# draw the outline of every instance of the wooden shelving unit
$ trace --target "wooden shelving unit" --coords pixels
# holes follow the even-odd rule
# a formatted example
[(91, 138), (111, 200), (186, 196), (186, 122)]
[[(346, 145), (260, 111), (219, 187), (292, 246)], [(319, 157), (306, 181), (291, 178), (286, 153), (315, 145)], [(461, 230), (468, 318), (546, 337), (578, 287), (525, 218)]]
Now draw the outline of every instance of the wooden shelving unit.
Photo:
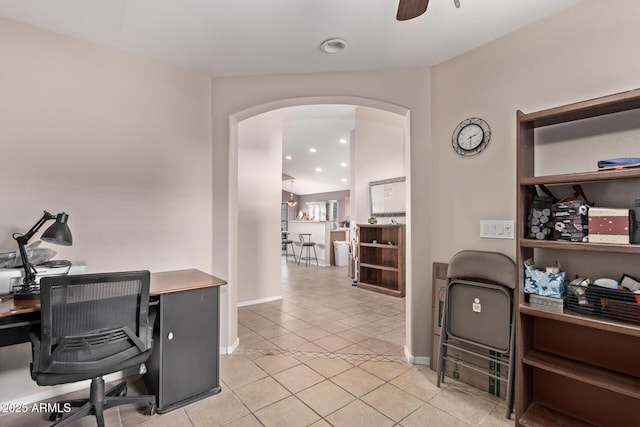
[[(517, 201), (519, 286), (517, 326), (516, 405), (516, 424), (520, 426), (633, 426), (638, 425), (638, 410), (640, 401), (640, 326), (610, 319), (565, 311), (561, 313), (551, 311), (529, 304), (527, 295), (522, 292), (524, 279), (523, 261), (549, 251), (562, 251), (580, 263), (580, 258), (590, 252), (599, 254), (603, 257), (630, 256), (640, 255), (640, 245), (600, 244), (531, 240), (524, 237), (531, 198), (528, 186), (535, 185), (559, 186), (576, 184), (587, 185), (604, 182), (615, 187), (633, 179), (640, 183), (640, 169), (615, 170), (535, 176), (535, 130), (542, 127), (588, 119), (610, 114), (640, 109), (640, 88), (631, 91), (527, 114), (517, 112), (517, 149), (518, 191)], [(639, 194), (630, 194), (621, 206), (628, 207)]]
[(358, 287), (365, 289), (398, 297), (405, 297), (405, 225), (398, 225), (358, 224), (358, 258), (359, 262), (358, 273)]

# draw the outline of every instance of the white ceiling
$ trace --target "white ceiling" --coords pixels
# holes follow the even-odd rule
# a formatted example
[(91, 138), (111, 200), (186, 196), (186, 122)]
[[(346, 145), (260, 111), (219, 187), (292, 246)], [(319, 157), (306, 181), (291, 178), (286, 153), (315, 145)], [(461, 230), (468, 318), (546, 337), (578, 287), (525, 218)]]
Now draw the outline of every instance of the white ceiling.
[[(293, 187), (290, 180), (283, 181), (283, 190), (297, 194), (311, 194), (345, 190), (350, 189), (350, 132), (355, 126), (355, 106), (347, 105), (312, 105), (293, 107), (283, 109), (283, 173), (294, 177)], [(347, 143), (340, 143), (341, 139), (345, 139)], [(310, 151), (311, 148), (316, 149), (315, 153)], [(322, 169), (320, 172), (316, 171), (318, 167)], [(287, 160), (286, 155), (292, 158)], [(345, 166), (340, 165), (345, 162)]]
[[(472, 49), (502, 35), (577, 3), (582, 0), (462, 0), (458, 10), (452, 0), (431, 0), (426, 13), (416, 19), (400, 22), (395, 19), (398, 0), (0, 0), (0, 15), (9, 18), (114, 48), (153, 58), (215, 76), (229, 76), (317, 72), (430, 66)], [(332, 37), (343, 37), (349, 44), (342, 53), (330, 55), (322, 53), (319, 48), (321, 42)]]
[[(109, 47), (169, 63), (213, 76), (232, 76), (339, 71), (431, 66), (470, 50), (500, 36), (578, 3), (583, 0), (460, 0), (462, 6), (457, 10), (452, 0), (430, 0), (427, 12), (416, 19), (400, 22), (395, 20), (398, 0), (0, 0), (0, 16), (23, 22)], [(283, 159), (283, 172), (296, 177), (293, 192), (300, 194), (333, 191), (348, 188), (340, 179), (348, 176), (348, 169), (338, 165), (343, 161), (348, 162), (348, 146), (336, 141), (353, 129), (353, 106), (317, 107), (298, 107), (286, 113), (284, 152), (295, 158), (290, 162)], [(330, 37), (341, 37), (349, 43), (344, 51), (337, 54), (325, 54), (320, 51), (319, 44)], [(308, 152), (310, 145), (321, 147), (315, 155)], [(290, 192), (291, 184), (285, 181), (282, 188)], [(315, 167), (323, 167), (323, 173), (314, 172)]]

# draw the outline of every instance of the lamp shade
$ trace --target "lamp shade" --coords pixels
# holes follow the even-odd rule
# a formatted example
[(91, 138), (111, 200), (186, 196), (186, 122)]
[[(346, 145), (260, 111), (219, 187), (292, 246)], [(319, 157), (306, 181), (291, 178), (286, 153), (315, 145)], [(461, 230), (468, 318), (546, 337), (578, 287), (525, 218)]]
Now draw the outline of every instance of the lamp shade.
[(55, 223), (48, 227), (46, 231), (42, 234), (41, 238), (43, 241), (64, 246), (71, 246), (73, 241), (71, 231), (67, 224), (68, 216), (66, 213), (62, 212), (57, 215)]

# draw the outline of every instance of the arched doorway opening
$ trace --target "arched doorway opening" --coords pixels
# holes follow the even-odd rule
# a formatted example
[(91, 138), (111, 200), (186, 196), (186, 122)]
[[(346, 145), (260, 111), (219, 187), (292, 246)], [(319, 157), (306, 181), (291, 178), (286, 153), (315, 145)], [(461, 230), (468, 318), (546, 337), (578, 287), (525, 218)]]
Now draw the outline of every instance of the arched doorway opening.
[[(407, 230), (406, 283), (408, 304), (411, 297), (411, 202), (409, 109), (394, 104), (358, 97), (331, 96), (326, 97), (296, 98), (267, 103), (233, 114), (229, 118), (229, 284), (237, 284), (229, 288), (228, 327), (229, 337), (237, 337), (237, 303), (248, 298), (254, 301), (266, 301), (277, 298), (280, 294), (276, 290), (281, 284), (279, 253), (265, 250), (278, 239), (280, 218), (278, 209), (263, 212), (258, 208), (262, 204), (272, 204), (276, 209), (281, 197), (282, 147), (282, 120), (278, 110), (299, 106), (322, 105), (330, 104), (355, 106), (384, 115), (394, 116), (403, 128), (403, 143), (404, 174), (407, 178), (407, 211), (406, 222)], [(411, 334), (410, 310), (407, 310), (407, 342)], [(239, 344), (237, 339), (227, 350), (232, 351)], [(243, 286), (253, 286), (249, 297)], [(355, 208), (363, 203), (352, 202)]]

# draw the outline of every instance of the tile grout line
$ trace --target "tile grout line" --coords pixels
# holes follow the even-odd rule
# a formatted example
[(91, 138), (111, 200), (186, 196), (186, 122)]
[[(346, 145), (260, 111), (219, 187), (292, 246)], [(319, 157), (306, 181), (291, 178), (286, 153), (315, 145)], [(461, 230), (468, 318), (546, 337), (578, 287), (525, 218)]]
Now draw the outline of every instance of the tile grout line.
[(306, 357), (326, 359), (334, 359), (350, 361), (358, 361), (362, 362), (373, 361), (380, 362), (407, 363), (405, 358), (397, 356), (373, 354), (343, 353), (327, 352), (309, 352), (297, 350), (268, 349), (250, 348), (246, 348), (236, 354), (257, 354), (262, 356), (277, 355), (296, 357)]

